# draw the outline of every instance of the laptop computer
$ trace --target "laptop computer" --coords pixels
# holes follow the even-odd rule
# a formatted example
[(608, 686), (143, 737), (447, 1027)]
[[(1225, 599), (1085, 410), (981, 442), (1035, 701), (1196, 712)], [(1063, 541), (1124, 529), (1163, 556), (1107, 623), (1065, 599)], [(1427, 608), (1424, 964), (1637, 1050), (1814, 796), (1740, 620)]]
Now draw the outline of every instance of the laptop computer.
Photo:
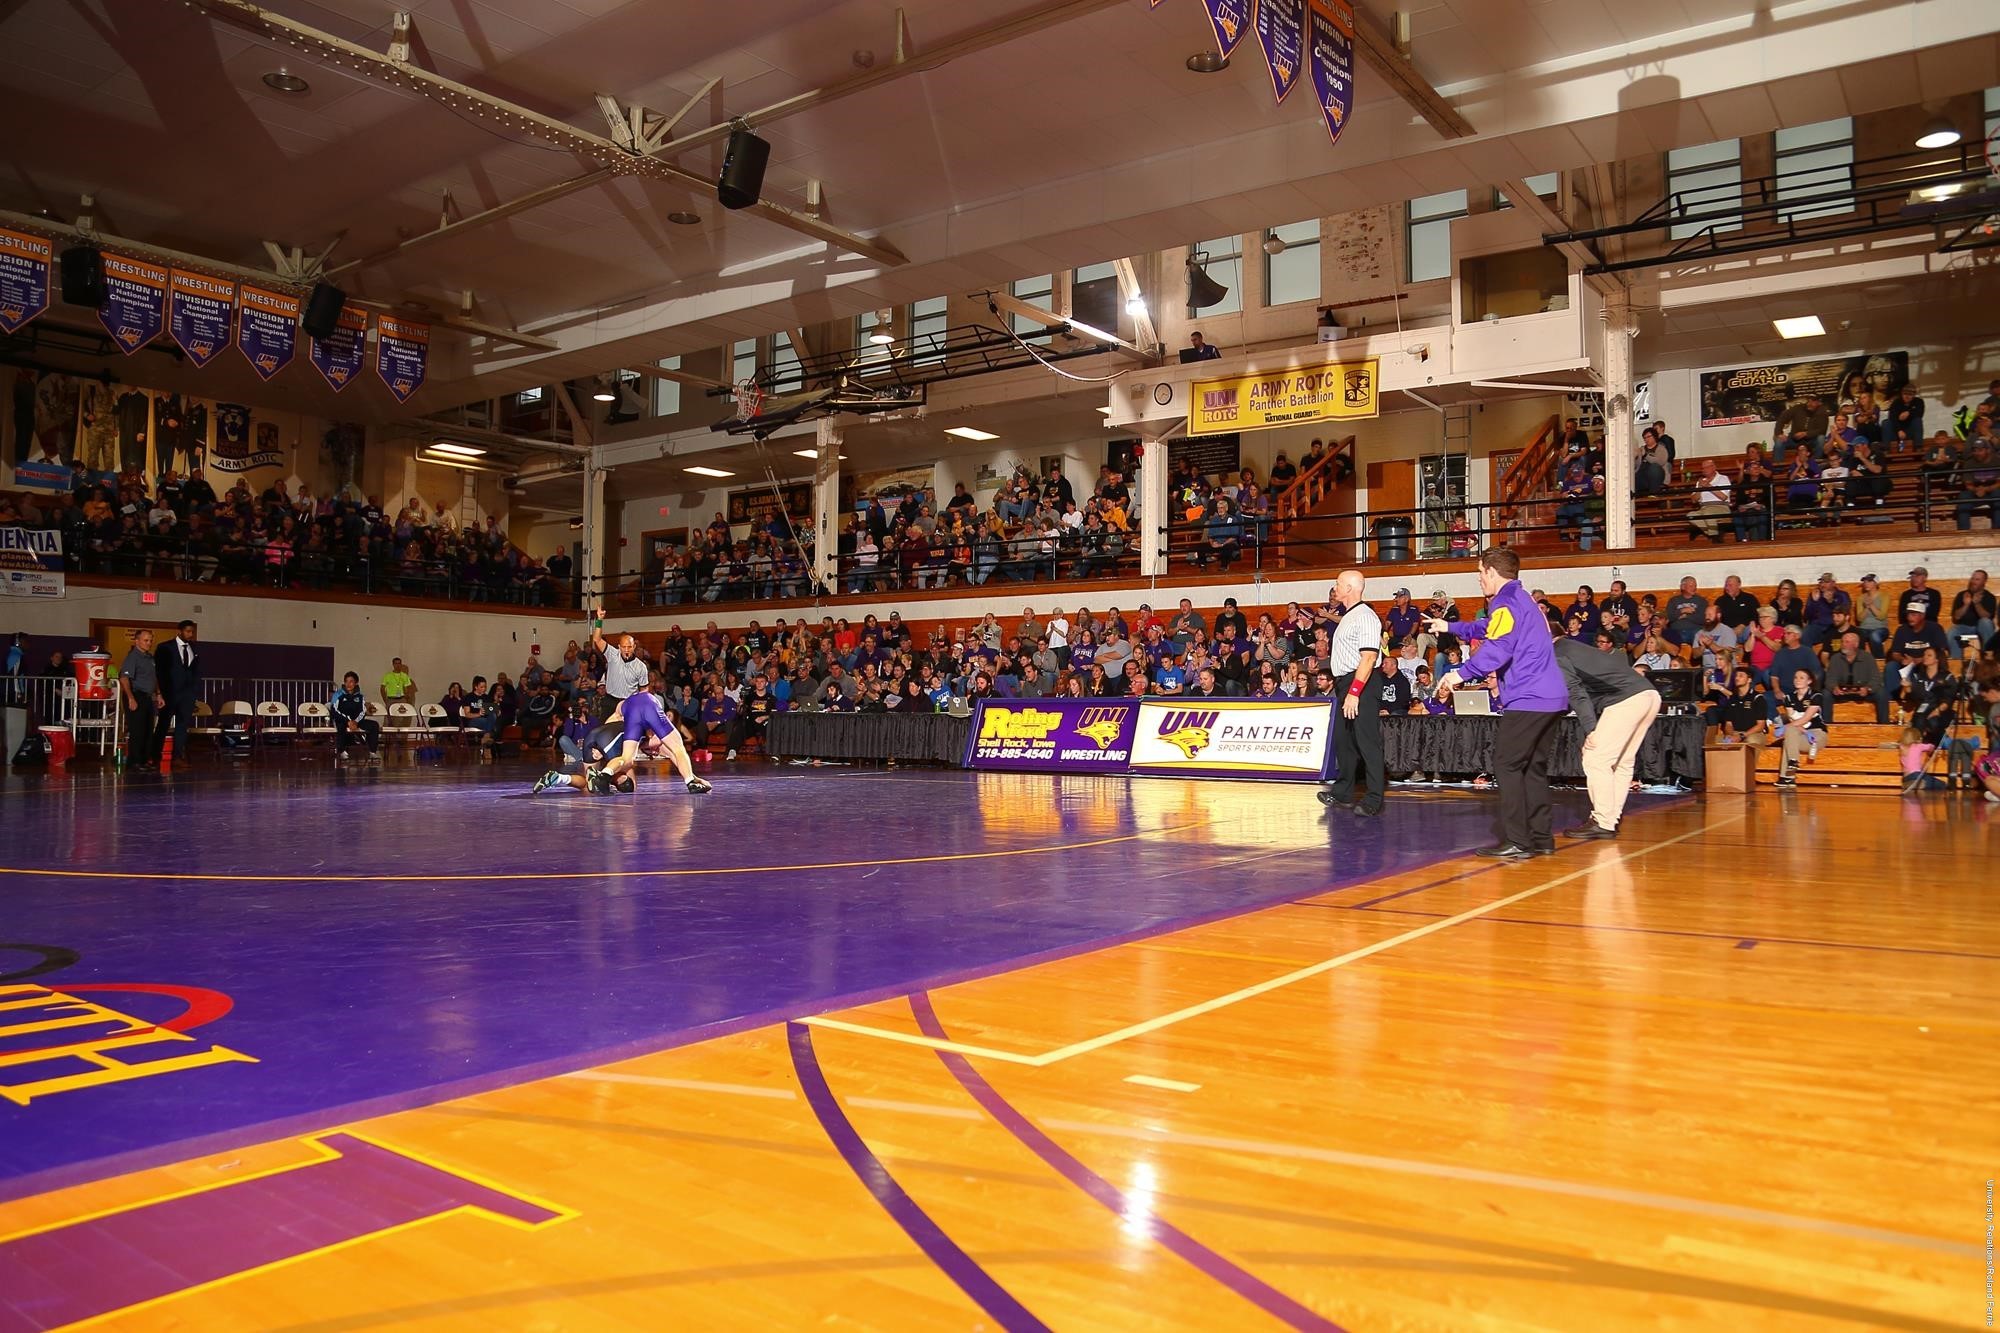
[(1451, 699), (1453, 716), (1492, 716), (1492, 695), (1488, 690), (1460, 689), (1452, 692)]

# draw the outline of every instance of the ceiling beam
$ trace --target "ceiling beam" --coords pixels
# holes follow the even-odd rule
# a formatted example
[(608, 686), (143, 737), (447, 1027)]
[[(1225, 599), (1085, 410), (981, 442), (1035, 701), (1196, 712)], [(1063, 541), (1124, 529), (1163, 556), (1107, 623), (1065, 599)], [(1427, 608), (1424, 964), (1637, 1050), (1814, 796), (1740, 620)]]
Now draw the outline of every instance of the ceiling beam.
[[(1546, 236), (1567, 230), (1570, 224), (1546, 199), (1538, 195), (1521, 178), (1502, 181), (1500, 188), (1510, 203), (1534, 219), (1540, 231)], [(1584, 273), (1584, 282), (1603, 296), (1626, 290), (1626, 284), (1613, 275), (1590, 272), (1591, 268), (1603, 264), (1604, 258), (1588, 243), (1564, 241), (1555, 246)], [(1566, 187), (1567, 173), (1560, 177)]]
[(1470, 138), (1477, 132), (1399, 48), (1393, 36), (1378, 29), (1362, 7), (1356, 5), (1355, 18), (1356, 42), (1362, 56), (1419, 115), (1444, 139)]
[(1051, 328), (1074, 331), (1079, 340), (1095, 343), (1107, 343), (1114, 352), (1142, 364), (1155, 364), (1155, 359), (1150, 352), (1110, 331), (1103, 330), (1031, 305), (1008, 293), (1002, 292), (975, 293), (971, 299), (978, 300), (982, 295), (1005, 314), (1017, 315)]
[[(699, 194), (713, 195), (713, 181), (650, 154), (622, 149), (617, 142), (544, 114), (263, 9), (245, 0), (184, 0), (190, 6), (213, 19), (366, 78), (422, 96), (456, 111), (543, 139), (622, 174), (677, 183)], [(887, 240), (867, 238), (821, 222), (785, 206), (764, 199), (744, 211), (893, 268), (909, 261)], [(572, 190), (586, 187), (570, 181)], [(540, 203), (556, 195), (545, 193)]]
[[(1135, 333), (1139, 346), (1158, 349), (1161, 345), (1150, 311), (1150, 306), (1136, 272), (1135, 266), (1131, 258), (1118, 258), (1113, 263), (1122, 298), (1128, 308), (1133, 310)], [(1135, 301), (1139, 304), (1133, 309)]]
[(618, 174), (610, 168), (600, 168), (584, 175), (536, 190), (482, 211), (416, 234), (368, 255), (344, 262), (327, 270), (325, 276), (332, 278), (350, 271), (374, 267), (401, 257), (414, 250), (456, 237), (586, 188), (613, 180)]

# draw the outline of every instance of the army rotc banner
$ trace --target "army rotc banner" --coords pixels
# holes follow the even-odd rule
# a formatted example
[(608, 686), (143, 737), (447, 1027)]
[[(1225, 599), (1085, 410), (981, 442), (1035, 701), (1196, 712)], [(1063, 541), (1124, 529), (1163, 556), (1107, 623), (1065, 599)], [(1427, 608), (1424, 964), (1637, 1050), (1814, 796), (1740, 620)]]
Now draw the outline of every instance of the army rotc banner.
[(1303, 52), (1306, 15), (1306, 0), (1256, 0), (1255, 25), (1264, 54), (1276, 101), (1281, 105), (1296, 85), (1303, 66)]
[(0, 229), (0, 333), (13, 334), (46, 310), (50, 300), (53, 247), (50, 241), (42, 237)]
[(361, 371), (365, 361), (365, 346), (367, 327), (367, 316), (364, 310), (346, 306), (340, 311), (334, 332), (327, 338), (311, 339), (310, 359), (330, 386), (337, 392), (345, 389)]
[(269, 380), (291, 363), (295, 356), (300, 305), (297, 297), (246, 285), (240, 289), (237, 344), (262, 379)]
[(426, 375), (430, 325), (381, 314), (377, 321), (376, 366), (378, 374), (399, 403), (405, 403), (421, 387)]
[(1353, 11), (1349, 0), (1309, 0), (1308, 42), (1312, 80), (1318, 103), (1333, 142), (1337, 143), (1352, 111), (1354, 92), (1353, 50), (1355, 33)]
[(1314, 422), (1373, 418), (1379, 414), (1377, 360), (1358, 363), (1293, 368), (1213, 380), (1196, 380), (1191, 387), (1188, 435), (1200, 436)]
[(233, 283), (198, 273), (174, 270), (170, 280), (168, 324), (170, 336), (197, 367), (207, 366), (231, 341), (232, 315), (236, 299), (236, 288)]
[(1226, 59), (1231, 56), (1250, 26), (1250, 10), (1255, 0), (1203, 0), (1211, 22), (1220, 55)]
[(149, 343), (164, 330), (168, 272), (164, 267), (106, 252), (102, 254), (105, 284), (105, 300), (98, 312), (100, 322), (123, 352), (130, 355)]

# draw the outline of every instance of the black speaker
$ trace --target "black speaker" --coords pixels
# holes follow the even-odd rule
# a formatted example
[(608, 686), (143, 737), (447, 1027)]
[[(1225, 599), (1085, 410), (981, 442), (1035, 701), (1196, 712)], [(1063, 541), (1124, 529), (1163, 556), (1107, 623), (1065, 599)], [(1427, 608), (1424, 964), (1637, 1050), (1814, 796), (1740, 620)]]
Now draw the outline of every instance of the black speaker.
[(305, 307), (302, 325), (307, 334), (316, 339), (327, 339), (336, 331), (338, 319), (344, 307), (346, 297), (344, 291), (325, 283), (318, 283), (313, 287)]
[(759, 202), (763, 180), (770, 153), (770, 144), (746, 129), (731, 132), (717, 185), (717, 198), (723, 207), (734, 210), (752, 206)]
[(101, 309), (106, 297), (103, 263), (100, 251), (93, 246), (79, 245), (64, 250), (60, 255), (61, 293), (64, 303), (90, 309)]

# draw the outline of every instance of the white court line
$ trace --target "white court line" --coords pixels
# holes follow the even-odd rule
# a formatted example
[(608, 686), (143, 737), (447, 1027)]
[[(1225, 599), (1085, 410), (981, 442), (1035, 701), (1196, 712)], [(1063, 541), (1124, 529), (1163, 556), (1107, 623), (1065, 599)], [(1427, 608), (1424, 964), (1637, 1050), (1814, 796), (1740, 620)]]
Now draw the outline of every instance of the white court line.
[(1203, 1085), (1194, 1083), (1156, 1077), (1144, 1074), (1127, 1075), (1123, 1082), (1153, 1088), (1184, 1093), (1192, 1093), (1200, 1090)]
[(1739, 813), (1607, 860), (1601, 860), (1528, 889), (1345, 953), (1186, 1007), (1056, 1049), (1032, 1055), (866, 1026), (826, 1017), (806, 1017), (799, 1022), (874, 1037), (888, 1041), (1031, 1067), (1044, 1067), (1177, 1024), (1289, 986), (1508, 907), (1575, 880), (1595, 874), (1608, 865), (1630, 861), (1745, 820), (1747, 813)]

